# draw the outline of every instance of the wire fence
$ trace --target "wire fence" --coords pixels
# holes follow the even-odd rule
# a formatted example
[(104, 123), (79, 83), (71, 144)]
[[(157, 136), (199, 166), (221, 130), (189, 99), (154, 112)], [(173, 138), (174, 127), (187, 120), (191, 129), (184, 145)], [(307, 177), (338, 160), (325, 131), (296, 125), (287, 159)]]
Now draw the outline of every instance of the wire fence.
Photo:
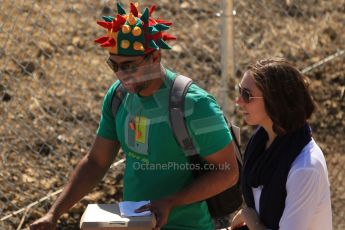
[[(106, 53), (92, 42), (104, 32), (95, 22), (103, 15), (111, 14), (115, 8), (114, 1), (73, 0), (69, 1), (0, 0), (0, 189), (0, 229), (27, 229), (29, 224), (47, 211), (51, 203), (60, 192), (70, 173), (82, 156), (86, 154), (92, 143), (99, 120), (102, 98), (115, 78), (105, 64)], [(239, 124), (243, 126), (231, 99), (236, 98), (235, 87), (248, 63), (267, 56), (284, 56), (294, 63), (310, 77), (313, 83), (311, 87), (320, 108), (317, 115), (312, 121), (315, 137), (325, 153), (330, 173), (332, 197), (334, 229), (344, 229), (345, 202), (344, 169), (345, 162), (343, 133), (345, 124), (343, 114), (345, 110), (344, 99), (345, 82), (344, 77), (344, 20), (345, 6), (342, 0), (275, 1), (271, 0), (253, 1), (233, 1), (233, 12), (223, 12), (223, 1), (211, 0), (203, 1), (191, 0), (167, 1), (157, 1), (156, 15), (175, 23), (169, 32), (179, 38), (172, 44), (173, 50), (163, 53), (163, 61), (166, 66), (194, 79), (198, 84), (220, 98), (229, 98), (227, 106), (232, 108), (231, 120), (237, 118)], [(76, 227), (87, 203), (120, 201), (122, 194), (123, 154), (119, 154), (115, 166), (95, 190), (60, 219), (59, 229), (71, 229)], [(221, 46), (222, 18), (225, 14), (232, 15), (234, 20), (234, 74), (227, 83), (228, 91), (220, 90), (224, 84), (221, 78)], [(244, 140), (249, 137), (251, 130), (244, 126), (242, 136)], [(151, 1), (139, 1), (141, 9), (155, 2)], [(127, 8), (129, 1), (121, 1)]]

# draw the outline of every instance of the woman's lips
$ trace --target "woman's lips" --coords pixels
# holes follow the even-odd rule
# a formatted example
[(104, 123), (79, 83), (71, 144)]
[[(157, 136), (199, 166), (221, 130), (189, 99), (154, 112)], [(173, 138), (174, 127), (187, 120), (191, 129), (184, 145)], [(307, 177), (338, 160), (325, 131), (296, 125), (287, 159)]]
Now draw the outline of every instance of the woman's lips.
[(249, 116), (249, 113), (245, 112), (243, 112), (243, 116), (245, 117)]
[(241, 115), (247, 116), (245, 115), (249, 115), (249, 113), (243, 110), (241, 110), (239, 111), (243, 114)]

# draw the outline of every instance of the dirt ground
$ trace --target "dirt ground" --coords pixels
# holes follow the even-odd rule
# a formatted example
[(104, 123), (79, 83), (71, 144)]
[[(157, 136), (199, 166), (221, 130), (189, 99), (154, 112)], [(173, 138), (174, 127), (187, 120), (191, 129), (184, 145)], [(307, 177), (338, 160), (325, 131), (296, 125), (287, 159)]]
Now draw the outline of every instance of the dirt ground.
[[(82, 156), (86, 154), (92, 143), (99, 120), (102, 98), (115, 78), (105, 64), (106, 53), (94, 44), (92, 40), (104, 34), (102, 30), (95, 22), (100, 16), (111, 13), (113, 1), (34, 1), (0, 1), (0, 187), (0, 229), (27, 229), (29, 224), (46, 212), (55, 198), (39, 200), (62, 188), (69, 174)], [(262, 1), (234, 1), (235, 74), (228, 82), (228, 105), (233, 120), (242, 127), (243, 143), (247, 140), (252, 130), (244, 124), (233, 102), (236, 95), (234, 87), (239, 80), (246, 65), (260, 58), (276, 55), (285, 57), (305, 72), (311, 78), (311, 90), (317, 105), (317, 109), (310, 121), (314, 137), (326, 156), (331, 187), (334, 229), (345, 230), (345, 152), (345, 118), (345, 54), (345, 2), (341, 0), (280, 1), (266, 0)], [(220, 79), (221, 71), (221, 29), (219, 25), (222, 21), (220, 1), (181, 0), (173, 2), (162, 0), (154, 14), (175, 23), (170, 32), (179, 38), (173, 44), (172, 52), (163, 52), (163, 61), (167, 66), (193, 78), (197, 83), (220, 98), (219, 93), (224, 81)], [(119, 201), (122, 195), (123, 164), (111, 169), (105, 178), (94, 191), (59, 219), (59, 229), (76, 229), (87, 203), (108, 203)], [(326, 61), (310, 69), (306, 68), (322, 60)], [(139, 1), (146, 5), (154, 1)], [(123, 158), (121, 153), (116, 160)]]

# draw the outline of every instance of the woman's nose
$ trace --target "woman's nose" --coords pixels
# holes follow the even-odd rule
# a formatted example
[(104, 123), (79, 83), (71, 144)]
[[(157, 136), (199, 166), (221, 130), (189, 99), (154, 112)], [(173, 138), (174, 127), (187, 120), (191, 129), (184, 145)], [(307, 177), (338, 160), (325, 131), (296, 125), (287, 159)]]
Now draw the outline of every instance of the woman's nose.
[(243, 101), (242, 97), (240, 96), (239, 96), (235, 99), (235, 103), (241, 107), (242, 107), (244, 102)]

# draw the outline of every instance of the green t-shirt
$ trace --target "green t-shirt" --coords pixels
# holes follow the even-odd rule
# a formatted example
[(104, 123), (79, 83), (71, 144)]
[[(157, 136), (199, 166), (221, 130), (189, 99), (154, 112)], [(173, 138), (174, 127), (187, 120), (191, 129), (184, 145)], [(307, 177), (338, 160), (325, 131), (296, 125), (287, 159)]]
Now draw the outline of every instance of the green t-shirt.
[[(120, 81), (113, 84), (104, 98), (101, 117), (97, 135), (107, 139), (119, 141), (126, 156), (126, 164), (124, 180), (124, 199), (129, 201), (152, 200), (158, 199), (174, 193), (189, 185), (193, 180), (193, 176), (188, 167), (188, 160), (176, 141), (170, 128), (168, 105), (170, 86), (176, 74), (166, 69), (166, 78), (163, 85), (154, 95), (147, 97), (142, 97), (136, 94), (127, 94), (119, 107), (115, 121), (111, 111), (111, 102), (113, 93)], [(232, 138), (222, 113), (214, 98), (196, 85), (192, 84), (187, 92), (185, 100), (185, 108), (186, 124), (199, 154), (204, 157), (216, 152), (228, 145)], [(191, 229), (206, 230), (214, 228), (205, 200), (193, 204), (177, 207), (172, 210), (169, 216), (168, 222), (164, 229), (184, 230)]]

